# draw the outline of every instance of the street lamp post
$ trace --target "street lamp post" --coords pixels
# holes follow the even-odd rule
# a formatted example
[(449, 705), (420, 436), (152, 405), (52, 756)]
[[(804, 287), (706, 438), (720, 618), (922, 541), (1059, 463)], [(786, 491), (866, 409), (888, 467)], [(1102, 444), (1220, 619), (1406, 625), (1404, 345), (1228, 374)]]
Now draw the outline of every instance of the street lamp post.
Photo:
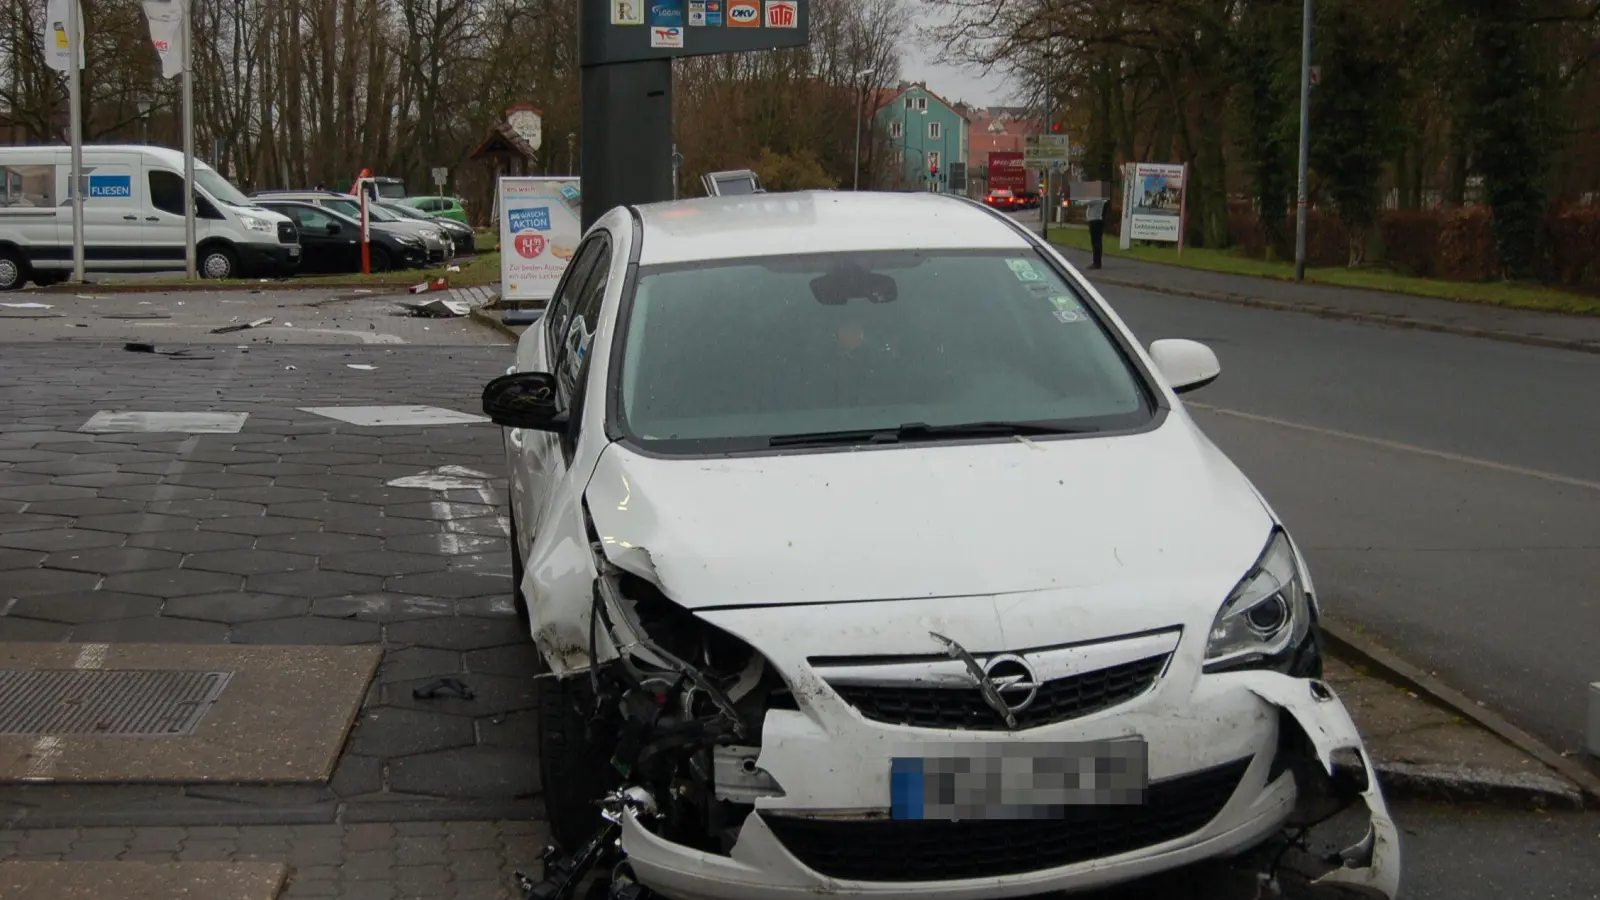
[(1311, 56), (1313, 17), (1313, 0), (1303, 0), (1303, 11), (1300, 125), (1298, 156), (1298, 180), (1296, 220), (1295, 279), (1298, 283), (1304, 280), (1306, 261), (1308, 195), (1309, 109), (1311, 79)]
[[(859, 191), (860, 160), (861, 138), (864, 114), (864, 102), (869, 85), (863, 84), (859, 87), (854, 154), (852, 191)], [(867, 78), (875, 74), (875, 68), (869, 68), (856, 74), (852, 81), (859, 83), (861, 79)]]
[(569, 175), (577, 175), (575, 161), (575, 143), (576, 137), (575, 133), (568, 133), (566, 137), (567, 149), (568, 149)]

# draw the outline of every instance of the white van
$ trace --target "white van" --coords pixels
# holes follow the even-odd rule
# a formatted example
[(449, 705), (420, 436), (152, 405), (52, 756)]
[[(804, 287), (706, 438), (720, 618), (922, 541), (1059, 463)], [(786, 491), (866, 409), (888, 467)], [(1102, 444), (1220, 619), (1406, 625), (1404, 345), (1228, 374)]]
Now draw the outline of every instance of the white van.
[[(84, 146), (83, 167), (89, 185), (84, 207), (85, 269), (89, 272), (182, 270), (185, 264), (185, 227), (182, 153), (157, 146)], [(73, 218), (68, 189), (71, 150), (63, 146), (0, 147), (0, 291), (20, 288), (29, 280), (44, 286), (66, 280), (72, 273)], [(204, 278), (226, 278), (294, 271), (300, 260), (299, 232), (286, 216), (259, 207), (208, 165), (195, 160), (197, 269)]]

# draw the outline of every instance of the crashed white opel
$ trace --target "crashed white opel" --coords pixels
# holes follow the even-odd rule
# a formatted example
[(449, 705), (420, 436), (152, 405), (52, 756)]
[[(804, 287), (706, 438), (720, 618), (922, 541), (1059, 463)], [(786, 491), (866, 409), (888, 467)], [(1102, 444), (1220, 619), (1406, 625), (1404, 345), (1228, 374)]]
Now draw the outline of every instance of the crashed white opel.
[(543, 319), (520, 337), (513, 369), (484, 388), (483, 410), (506, 431), (518, 607), (548, 671), (539, 676), (543, 786), (554, 838), (541, 896), (558, 896), (570, 873), (601, 864), (639, 892), (674, 898), (999, 898), (1100, 887), (1204, 860), (1235, 858), (1349, 805), (1367, 810), (1368, 836), (1308, 877), (1355, 896), (1394, 898), (1400, 873), (1398, 837), (1359, 734), (1322, 675), (1317, 599), (1300, 553), (1264, 499), (1190, 419), (1177, 395), (1218, 377), (1215, 354), (1193, 341), (1159, 340), (1146, 350), (1066, 259), (1010, 219), (972, 202), (938, 195), (815, 192), (710, 198), (611, 210), (584, 236)]

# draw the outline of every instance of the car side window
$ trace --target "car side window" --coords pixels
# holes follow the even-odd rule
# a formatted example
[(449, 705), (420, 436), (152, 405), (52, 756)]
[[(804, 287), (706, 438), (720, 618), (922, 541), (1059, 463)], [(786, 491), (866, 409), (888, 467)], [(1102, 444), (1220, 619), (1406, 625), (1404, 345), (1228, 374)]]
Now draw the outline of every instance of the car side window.
[(182, 176), (164, 170), (151, 170), (147, 172), (150, 197), (153, 205), (164, 212), (179, 216), (186, 215), (183, 203), (184, 185)]
[(601, 250), (576, 302), (557, 353), (554, 371), (557, 383), (557, 403), (564, 408), (572, 408), (574, 397), (581, 393), (579, 380), (584, 370), (598, 322), (599, 312), (609, 278), (611, 255), (608, 243), (600, 242)]
[[(553, 362), (559, 359), (561, 346), (566, 335), (568, 321), (584, 286), (586, 280), (604, 246), (603, 238), (596, 236), (583, 244), (568, 265), (554, 295), (549, 303), (543, 320), (546, 328), (546, 358)], [(552, 364), (552, 375), (556, 372)]]
[(297, 218), (302, 229), (315, 229), (326, 232), (328, 225), (335, 222), (330, 216), (318, 210), (306, 208), (297, 208)]

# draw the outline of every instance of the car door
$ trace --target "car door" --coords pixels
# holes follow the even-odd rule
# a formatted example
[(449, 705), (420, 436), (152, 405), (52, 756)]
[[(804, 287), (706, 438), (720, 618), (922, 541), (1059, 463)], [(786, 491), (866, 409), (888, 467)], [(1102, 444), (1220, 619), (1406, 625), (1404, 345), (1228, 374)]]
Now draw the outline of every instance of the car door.
[(293, 218), (299, 230), (303, 255), (302, 267), (312, 271), (327, 272), (352, 272), (359, 268), (359, 236), (356, 226), (342, 222), (323, 210), (306, 205), (278, 208)]
[(184, 266), (186, 234), (184, 200), (185, 194), (183, 177), (180, 173), (158, 168), (145, 168), (144, 179), (149, 201), (142, 212), (143, 236), (147, 254), (153, 259), (164, 260), (179, 267)]
[[(542, 320), (519, 339), (516, 370), (555, 373), (561, 363), (559, 349), (566, 345), (567, 327), (582, 299), (588, 296), (588, 285), (598, 269), (602, 278), (610, 259), (609, 242), (602, 232), (598, 232), (583, 243), (562, 278)], [(548, 499), (550, 484), (564, 472), (567, 461), (562, 451), (566, 436), (523, 429), (508, 429), (506, 435), (510, 476), (508, 480), (514, 512), (522, 523), (518, 535), (523, 551), (529, 550)], [(558, 396), (558, 400), (570, 400), (570, 393), (564, 397)]]
[[(86, 154), (83, 171), (88, 187), (83, 206), (83, 220), (86, 270), (137, 270), (151, 267), (146, 260), (142, 228), (142, 190), (135, 178), (137, 167), (130, 158), (112, 159), (102, 154)], [(74, 188), (70, 183), (69, 166), (58, 166), (58, 195), (69, 199)], [(71, 212), (68, 206), (63, 218), (67, 224), (67, 241), (71, 242)]]

